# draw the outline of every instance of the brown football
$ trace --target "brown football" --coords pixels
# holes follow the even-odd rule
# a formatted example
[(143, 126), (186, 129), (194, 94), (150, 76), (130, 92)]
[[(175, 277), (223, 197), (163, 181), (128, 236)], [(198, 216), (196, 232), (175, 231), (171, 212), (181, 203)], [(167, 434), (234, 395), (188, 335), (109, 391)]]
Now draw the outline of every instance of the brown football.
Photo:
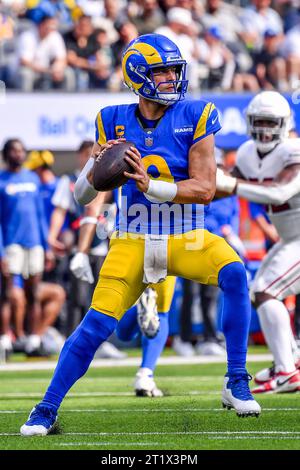
[(116, 144), (106, 150), (101, 157), (98, 157), (95, 162), (93, 169), (93, 185), (96, 190), (101, 191), (109, 191), (121, 186), (127, 182), (128, 178), (124, 176), (124, 171), (131, 173), (135, 171), (125, 159), (126, 153), (130, 146), (135, 146), (134, 142), (127, 141), (122, 143)]

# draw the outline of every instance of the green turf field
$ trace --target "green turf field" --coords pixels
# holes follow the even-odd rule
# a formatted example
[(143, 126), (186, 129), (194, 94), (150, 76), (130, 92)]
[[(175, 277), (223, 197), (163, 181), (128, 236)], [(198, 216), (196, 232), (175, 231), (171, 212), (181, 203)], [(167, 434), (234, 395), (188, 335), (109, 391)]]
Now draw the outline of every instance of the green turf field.
[[(203, 365), (159, 366), (156, 375), (158, 385), (167, 394), (163, 399), (136, 398), (132, 392), (132, 385), (136, 367), (91, 368), (85, 377), (75, 385), (60, 409), (58, 433), (45, 437), (25, 438), (18, 435), (20, 425), (24, 423), (31, 408), (41, 397), (52, 374), (52, 371), (0, 372), (0, 449), (123, 449), (169, 450), (195, 449), (300, 449), (300, 393), (294, 394), (260, 396), (259, 401), (264, 411), (260, 418), (238, 418), (233, 411), (222, 410), (220, 399), (220, 394), (225, 366), (221, 364), (207, 364)], [(259, 363), (251, 363), (249, 369), (252, 374), (269, 364)]]

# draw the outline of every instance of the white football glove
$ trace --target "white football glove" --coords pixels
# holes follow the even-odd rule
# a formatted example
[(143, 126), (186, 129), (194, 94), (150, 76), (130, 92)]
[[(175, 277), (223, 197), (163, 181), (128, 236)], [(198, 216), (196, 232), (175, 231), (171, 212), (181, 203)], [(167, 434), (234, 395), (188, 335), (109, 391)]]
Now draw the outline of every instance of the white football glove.
[(217, 190), (226, 192), (227, 193), (232, 194), (237, 184), (237, 179), (234, 177), (225, 174), (223, 170), (219, 168), (217, 168), (216, 178), (216, 182)]
[(70, 269), (76, 278), (77, 278), (83, 281), (86, 281), (92, 284), (94, 281), (94, 276), (93, 276), (90, 264), (88, 255), (84, 253), (80, 252), (79, 252), (75, 254), (70, 263)]

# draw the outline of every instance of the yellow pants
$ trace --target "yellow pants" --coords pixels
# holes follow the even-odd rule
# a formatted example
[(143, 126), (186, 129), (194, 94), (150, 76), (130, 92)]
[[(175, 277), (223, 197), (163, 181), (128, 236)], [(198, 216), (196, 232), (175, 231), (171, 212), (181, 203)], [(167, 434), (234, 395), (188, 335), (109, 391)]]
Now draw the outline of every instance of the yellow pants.
[(167, 313), (170, 309), (174, 293), (175, 286), (176, 282), (176, 277), (172, 276), (167, 276), (166, 280), (160, 283), (156, 284), (150, 284), (150, 286), (156, 291), (157, 295), (157, 311), (163, 313)]
[[(146, 287), (143, 281), (144, 247), (144, 237), (128, 234), (122, 234), (119, 238), (118, 233), (111, 241), (108, 254), (99, 274), (99, 279), (93, 295), (91, 308), (120, 320), (122, 316), (138, 299)], [(204, 230), (197, 229), (182, 235), (170, 235), (168, 241), (168, 261), (167, 265), (168, 275), (186, 278), (204, 284), (218, 285), (218, 273), (226, 265), (233, 262), (241, 262), (240, 258), (224, 239)], [(172, 303), (168, 292), (168, 299), (161, 299), (158, 311), (166, 311), (166, 307)], [(158, 290), (162, 290), (160, 297), (163, 297), (165, 284), (165, 290), (168, 284), (162, 283), (161, 285), (155, 285)]]

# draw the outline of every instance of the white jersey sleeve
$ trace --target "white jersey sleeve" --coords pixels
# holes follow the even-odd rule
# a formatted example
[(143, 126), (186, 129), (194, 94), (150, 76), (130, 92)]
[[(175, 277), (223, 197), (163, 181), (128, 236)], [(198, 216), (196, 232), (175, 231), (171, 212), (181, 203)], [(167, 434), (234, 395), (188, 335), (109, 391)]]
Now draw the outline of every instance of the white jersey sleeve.
[(291, 165), (296, 164), (300, 164), (300, 139), (296, 138), (297, 139), (289, 139), (284, 142), (284, 146), (282, 154), (283, 162), (283, 166), (284, 168)]

